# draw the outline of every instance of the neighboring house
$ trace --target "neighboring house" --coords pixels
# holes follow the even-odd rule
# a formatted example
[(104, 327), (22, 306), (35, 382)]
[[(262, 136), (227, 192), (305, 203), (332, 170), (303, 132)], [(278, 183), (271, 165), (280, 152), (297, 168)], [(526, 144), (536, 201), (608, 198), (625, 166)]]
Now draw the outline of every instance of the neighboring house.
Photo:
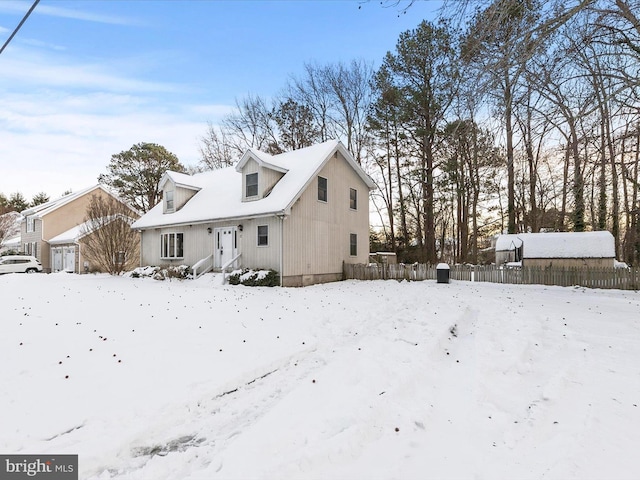
[(194, 175), (167, 172), (160, 182), (164, 200), (131, 226), (141, 231), (141, 265), (187, 264), (201, 271), (210, 269), (219, 270), (236, 267), (273, 269), (280, 273), (282, 286), (300, 286), (342, 279), (342, 263), (367, 263), (369, 254), (369, 191), (375, 185), (339, 141), (331, 141), (274, 156), (252, 149), (247, 151), (236, 166)]
[(83, 258), (81, 253), (80, 228), (85, 221), (87, 208), (93, 195), (116, 198), (120, 202), (121, 200), (102, 185), (96, 185), (88, 188), (30, 208), (22, 212), (24, 218), (21, 228), (21, 240), (23, 253), (37, 257), (41, 262), (45, 272), (66, 271), (80, 273), (85, 271)]
[(595, 232), (574, 232), (530, 233), (501, 235), (497, 238), (495, 252), (497, 265), (503, 264), (507, 262), (522, 262), (522, 266), (561, 267), (600, 267), (613, 268), (615, 261), (615, 243), (613, 235), (605, 230)]
[[(94, 223), (89, 220), (68, 230), (52, 238), (48, 241), (51, 251), (51, 272), (65, 271), (75, 273), (87, 273), (91, 272), (102, 271), (101, 266), (93, 262), (85, 253), (85, 247), (86, 243), (95, 232), (91, 230)], [(118, 257), (117, 261), (123, 264), (129, 264), (130, 267), (137, 266), (139, 255), (139, 249), (131, 254), (132, 258), (126, 258), (125, 252), (117, 252)], [(113, 221), (132, 223), (132, 219), (113, 218), (99, 221), (100, 225), (106, 225)]]

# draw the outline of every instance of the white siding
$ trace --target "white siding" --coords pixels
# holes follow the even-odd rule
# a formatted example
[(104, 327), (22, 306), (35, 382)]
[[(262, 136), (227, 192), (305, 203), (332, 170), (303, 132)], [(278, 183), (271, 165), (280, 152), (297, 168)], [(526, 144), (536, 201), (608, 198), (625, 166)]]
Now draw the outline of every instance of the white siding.
[[(254, 268), (270, 268), (280, 272), (281, 234), (280, 226), (281, 222), (279, 218), (274, 216), (242, 221), (243, 231), (239, 233), (239, 243), (242, 255), (241, 260), (241, 265), (245, 267)], [(262, 225), (268, 225), (268, 246), (258, 246), (258, 227)]]
[[(339, 154), (328, 162), (318, 175), (328, 179), (327, 202), (318, 201), (317, 192), (317, 178), (313, 178), (305, 192), (292, 208), (291, 216), (284, 221), (285, 239), (284, 247), (286, 252), (283, 275), (287, 276), (337, 274), (342, 273), (342, 262), (351, 263), (367, 263), (369, 253), (369, 222), (368, 187), (346, 161)], [(350, 233), (358, 234), (358, 256), (350, 256)], [(354, 210), (350, 208), (350, 188), (356, 189), (358, 193), (358, 209)]]
[[(255, 160), (249, 159), (242, 169), (242, 201), (253, 201), (263, 198), (284, 175), (283, 173), (267, 168), (260, 166)], [(246, 198), (246, 174), (257, 173), (258, 175), (258, 196)]]

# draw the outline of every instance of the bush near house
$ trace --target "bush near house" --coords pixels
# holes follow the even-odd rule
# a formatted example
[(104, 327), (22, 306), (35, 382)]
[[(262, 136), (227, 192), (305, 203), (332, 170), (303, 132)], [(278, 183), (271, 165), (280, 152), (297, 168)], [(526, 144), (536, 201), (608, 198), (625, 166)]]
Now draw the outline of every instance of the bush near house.
[(187, 265), (171, 265), (162, 267), (154, 266), (139, 267), (128, 273), (128, 276), (135, 278), (150, 277), (157, 280), (171, 279), (176, 278), (180, 280), (190, 278), (191, 272), (191, 268)]
[(255, 270), (246, 268), (233, 271), (229, 274), (228, 280), (229, 284), (234, 285), (241, 284), (247, 286), (259, 286), (268, 287), (279, 286), (279, 275), (277, 271), (271, 269), (267, 270)]

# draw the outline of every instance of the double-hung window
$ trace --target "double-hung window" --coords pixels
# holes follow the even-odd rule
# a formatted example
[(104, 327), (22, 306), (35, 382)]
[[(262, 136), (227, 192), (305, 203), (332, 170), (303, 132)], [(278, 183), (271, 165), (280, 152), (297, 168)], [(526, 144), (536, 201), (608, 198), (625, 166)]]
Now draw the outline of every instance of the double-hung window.
[(320, 201), (327, 202), (328, 198), (328, 183), (327, 178), (322, 177), (318, 176), (318, 200)]
[(170, 212), (174, 211), (174, 192), (175, 191), (171, 190), (170, 191), (166, 191), (164, 192), (165, 198), (166, 211)]
[(34, 232), (35, 230), (35, 217), (33, 216), (27, 216), (26, 221), (26, 231), (29, 232)]
[(168, 233), (161, 235), (161, 258), (165, 258), (169, 259), (174, 258), (183, 258), (183, 233)]
[(350, 234), (350, 255), (353, 256), (357, 256), (357, 234)]
[(357, 210), (357, 191), (356, 189), (350, 188), (350, 209), (355, 210)]
[(246, 197), (253, 197), (258, 195), (258, 173), (252, 173), (246, 175)]
[(268, 246), (268, 225), (262, 225), (257, 227), (257, 245), (260, 246)]

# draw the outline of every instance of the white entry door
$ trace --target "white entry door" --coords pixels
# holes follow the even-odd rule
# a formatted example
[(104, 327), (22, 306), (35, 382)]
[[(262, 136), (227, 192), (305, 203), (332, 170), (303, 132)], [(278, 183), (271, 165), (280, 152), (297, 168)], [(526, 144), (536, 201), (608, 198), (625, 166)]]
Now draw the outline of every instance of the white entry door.
[(51, 249), (52, 255), (52, 271), (57, 272), (62, 271), (63, 267), (63, 255), (62, 248), (58, 247)]
[(75, 272), (75, 247), (63, 247), (63, 267), (65, 271), (70, 272)]
[(221, 268), (237, 255), (237, 227), (232, 227), (216, 228), (214, 233), (215, 263), (215, 268)]

